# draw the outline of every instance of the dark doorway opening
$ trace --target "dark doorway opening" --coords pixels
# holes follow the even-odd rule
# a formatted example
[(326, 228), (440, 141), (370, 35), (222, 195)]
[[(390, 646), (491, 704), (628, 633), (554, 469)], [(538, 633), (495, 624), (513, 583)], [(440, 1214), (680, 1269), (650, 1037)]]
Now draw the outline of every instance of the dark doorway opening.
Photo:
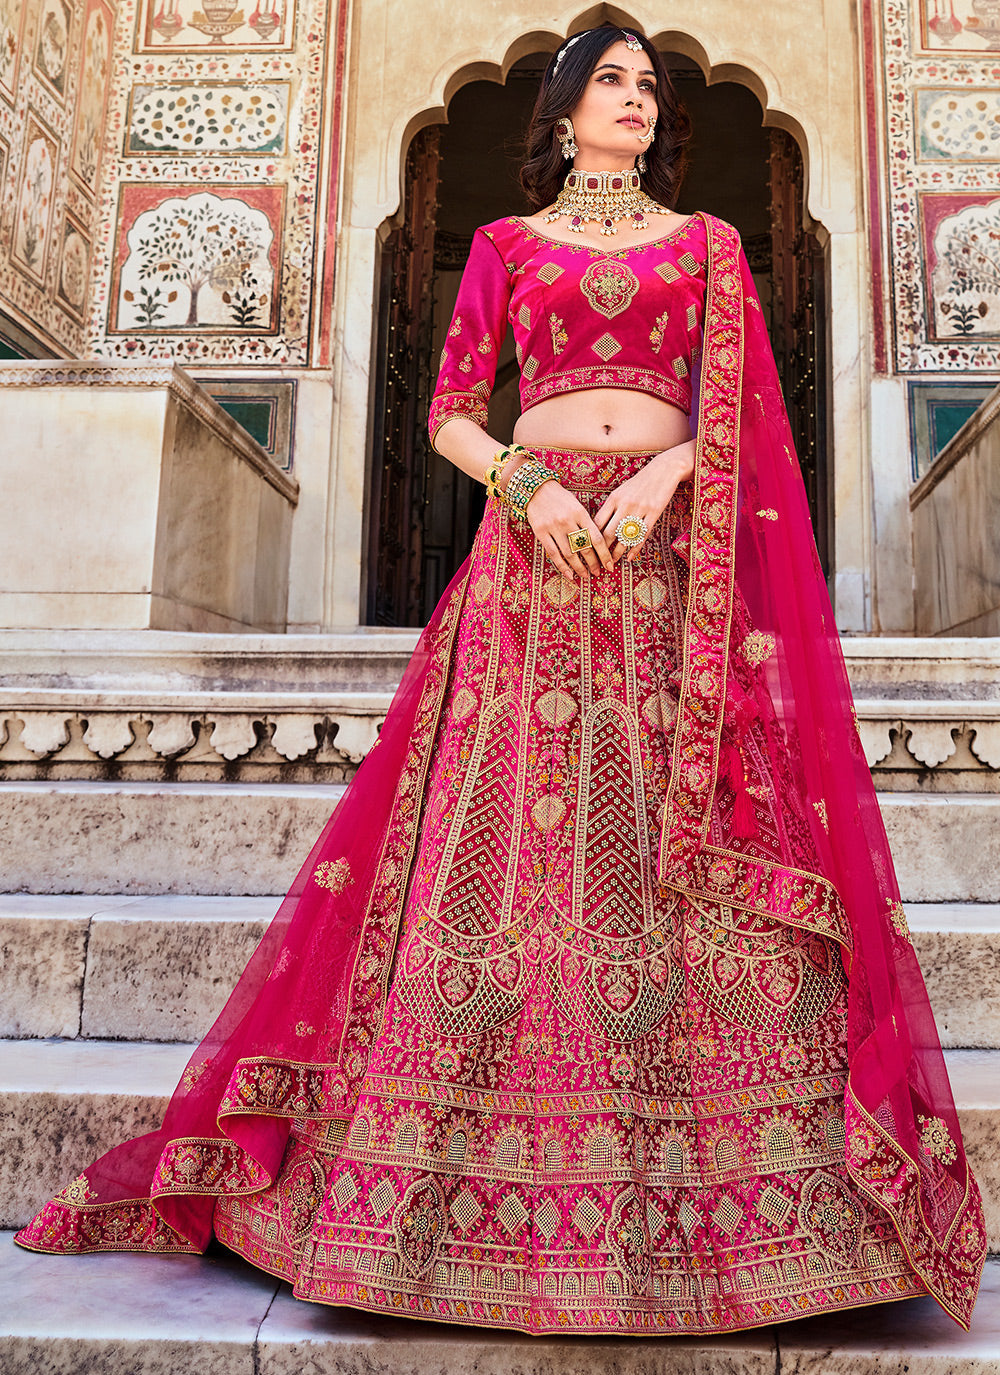
[[(440, 354), (474, 229), (493, 219), (526, 211), (516, 177), (521, 143), (547, 54), (533, 54), (516, 63), (503, 84), (475, 81), (458, 90), (449, 107), (449, 123), (420, 130), (407, 153), (406, 202), (382, 252), (378, 311), (369, 525), (367, 622), (372, 625), (423, 625), (470, 546), (484, 506), (483, 488), (432, 451), (426, 434), (426, 417)], [(694, 62), (676, 54), (667, 54), (668, 65), (694, 125), (690, 166), (677, 207), (683, 214), (702, 208), (730, 221), (740, 232), (766, 314), (808, 494), (822, 563), (829, 574), (829, 490), (826, 453), (825, 264), (818, 241), (804, 226), (804, 172), (801, 151), (789, 133), (763, 127), (760, 104), (747, 88), (728, 81), (709, 86)], [(516, 362), (509, 336), (501, 355), (490, 410), (490, 433), (509, 437), (519, 410)]]

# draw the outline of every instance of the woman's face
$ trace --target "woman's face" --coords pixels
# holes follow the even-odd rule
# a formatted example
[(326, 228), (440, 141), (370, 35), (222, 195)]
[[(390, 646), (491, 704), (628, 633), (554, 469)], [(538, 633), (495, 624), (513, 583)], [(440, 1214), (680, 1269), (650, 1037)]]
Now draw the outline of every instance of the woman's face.
[(576, 142), (580, 150), (573, 163), (582, 170), (620, 170), (632, 166), (635, 158), (650, 142), (639, 142), (639, 136), (648, 136), (650, 119), (657, 116), (655, 77), (645, 50), (633, 51), (622, 39), (607, 49), (598, 62), (577, 105), (571, 112)]

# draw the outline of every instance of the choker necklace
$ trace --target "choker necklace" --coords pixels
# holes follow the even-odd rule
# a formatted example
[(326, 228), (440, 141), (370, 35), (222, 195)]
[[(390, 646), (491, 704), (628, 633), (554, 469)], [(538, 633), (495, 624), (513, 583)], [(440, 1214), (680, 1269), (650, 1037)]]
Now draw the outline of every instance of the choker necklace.
[(563, 216), (568, 217), (570, 230), (583, 234), (587, 221), (599, 222), (603, 236), (617, 234), (617, 222), (628, 219), (636, 229), (641, 228), (647, 223), (647, 216), (652, 213), (670, 213), (667, 209), (656, 202), (641, 189), (639, 173), (635, 170), (591, 172), (570, 170), (551, 212), (544, 217), (544, 223), (552, 222)]

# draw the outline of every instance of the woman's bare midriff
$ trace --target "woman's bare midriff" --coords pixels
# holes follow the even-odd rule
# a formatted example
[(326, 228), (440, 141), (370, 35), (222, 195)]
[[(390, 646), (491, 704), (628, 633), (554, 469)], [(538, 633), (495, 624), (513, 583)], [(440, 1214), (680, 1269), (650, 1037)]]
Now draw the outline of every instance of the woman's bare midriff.
[(514, 428), (513, 441), (527, 446), (618, 452), (660, 452), (692, 438), (689, 418), (682, 409), (647, 393), (622, 389), (596, 388), (552, 397), (538, 403), (519, 417)]

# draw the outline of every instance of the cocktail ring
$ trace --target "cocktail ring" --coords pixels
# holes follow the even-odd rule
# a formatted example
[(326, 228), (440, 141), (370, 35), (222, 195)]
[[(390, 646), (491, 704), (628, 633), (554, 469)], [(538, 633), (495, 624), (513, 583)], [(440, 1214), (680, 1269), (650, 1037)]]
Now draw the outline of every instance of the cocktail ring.
[(579, 552), (592, 547), (592, 540), (588, 530), (581, 528), (568, 533), (568, 539), (571, 550), (575, 552)]
[(626, 516), (616, 525), (615, 534), (619, 542), (630, 548), (640, 545), (648, 534), (648, 526), (642, 518), (637, 516)]

